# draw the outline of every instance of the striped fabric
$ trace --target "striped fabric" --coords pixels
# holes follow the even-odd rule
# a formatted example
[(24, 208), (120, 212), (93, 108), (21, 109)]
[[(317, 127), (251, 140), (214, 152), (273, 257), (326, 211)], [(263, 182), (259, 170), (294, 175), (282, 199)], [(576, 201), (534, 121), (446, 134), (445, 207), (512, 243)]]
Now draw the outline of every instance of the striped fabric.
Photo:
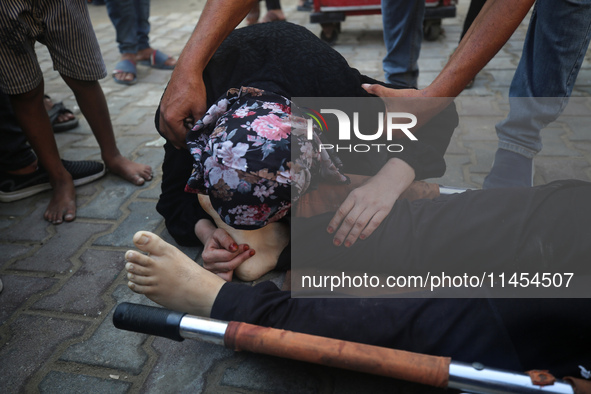
[(86, 0), (0, 0), (0, 90), (8, 94), (18, 94), (30, 91), (41, 83), (43, 76), (34, 49), (35, 41), (40, 42), (48, 47), (55, 69), (61, 74), (79, 80), (95, 81), (108, 75), (106, 69), (87, 9)]

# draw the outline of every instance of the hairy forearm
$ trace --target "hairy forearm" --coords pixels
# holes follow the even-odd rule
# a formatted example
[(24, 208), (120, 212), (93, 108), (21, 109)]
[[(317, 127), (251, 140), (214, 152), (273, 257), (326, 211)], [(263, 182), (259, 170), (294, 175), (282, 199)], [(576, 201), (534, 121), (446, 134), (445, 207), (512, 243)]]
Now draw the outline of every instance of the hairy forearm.
[(476, 75), (496, 54), (508, 40), (527, 14), (535, 0), (488, 0), (446, 65), (430, 86), (423, 90), (423, 95), (431, 97), (456, 97)]
[(230, 33), (244, 18), (257, 0), (208, 0), (203, 10), (200, 18), (192, 34), (180, 56), (174, 73), (181, 74), (184, 70), (191, 72), (203, 70), (219, 46)]

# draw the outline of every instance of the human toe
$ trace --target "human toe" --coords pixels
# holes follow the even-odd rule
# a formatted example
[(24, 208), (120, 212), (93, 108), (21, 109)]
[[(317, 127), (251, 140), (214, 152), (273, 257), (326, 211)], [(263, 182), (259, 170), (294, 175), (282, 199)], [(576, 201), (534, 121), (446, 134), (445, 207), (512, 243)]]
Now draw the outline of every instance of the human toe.
[(145, 252), (155, 255), (163, 255), (165, 252), (166, 246), (171, 246), (168, 244), (155, 234), (150, 232), (144, 231), (139, 231), (134, 235), (133, 240), (134, 243), (137, 248)]

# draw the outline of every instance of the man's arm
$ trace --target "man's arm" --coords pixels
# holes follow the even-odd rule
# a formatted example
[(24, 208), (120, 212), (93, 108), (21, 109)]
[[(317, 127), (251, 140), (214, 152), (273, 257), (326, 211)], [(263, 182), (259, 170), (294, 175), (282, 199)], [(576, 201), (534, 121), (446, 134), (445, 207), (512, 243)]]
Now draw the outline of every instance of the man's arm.
[(455, 97), (459, 95), (468, 83), (496, 54), (508, 40), (527, 14), (535, 0), (488, 0), (444, 68), (429, 86), (421, 90), (393, 90), (375, 84), (365, 87), (368, 92), (383, 97)]
[(206, 93), (202, 75), (207, 64), (221, 43), (242, 20), (257, 0), (208, 0), (204, 8), (196, 27), (182, 52), (160, 104), (160, 132), (177, 148), (185, 147), (186, 123), (190, 124), (201, 117), (206, 111)]

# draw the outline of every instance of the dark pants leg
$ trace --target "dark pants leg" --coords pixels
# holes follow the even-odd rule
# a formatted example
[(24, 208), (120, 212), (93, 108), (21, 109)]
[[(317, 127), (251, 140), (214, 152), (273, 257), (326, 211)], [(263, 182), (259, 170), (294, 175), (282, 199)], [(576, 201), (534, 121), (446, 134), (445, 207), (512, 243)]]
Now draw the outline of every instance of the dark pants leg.
[(471, 363), (477, 361), (491, 367), (520, 371), (535, 369), (548, 369), (557, 376), (579, 376), (579, 365), (589, 368), (591, 364), (591, 326), (591, 299), (442, 299), (438, 298), (394, 299), (291, 298), (290, 292), (280, 291), (272, 282), (264, 282), (253, 287), (231, 282), (224, 285), (215, 301), (212, 311), (212, 318), (233, 321), (242, 321), (253, 324), (422, 353), (450, 357), (455, 361)]
[(292, 269), (296, 270), (299, 266), (341, 270), (374, 271), (392, 275), (446, 271), (477, 274), (486, 271), (511, 271), (536, 272), (542, 268), (565, 272), (589, 273), (587, 268), (591, 251), (591, 208), (588, 203), (591, 199), (591, 183), (571, 180), (554, 182), (541, 187), (471, 191), (457, 195), (445, 196), (432, 200), (398, 201), (390, 214), (369, 238), (357, 242), (350, 248), (332, 246), (332, 236), (325, 229), (333, 213), (306, 219), (294, 218), (292, 222)]
[(26, 137), (19, 126), (14, 113), (12, 109), (8, 95), (0, 92), (0, 171), (14, 171), (28, 166), (36, 160), (36, 156), (27, 142)]
[(485, 4), (486, 0), (471, 0), (469, 8), (464, 22), (463, 29), (461, 34), (460, 41), (462, 39)]
[[(466, 362), (479, 361), (494, 367), (522, 370), (535, 368), (548, 369), (559, 376), (570, 375), (579, 376), (578, 364), (589, 368), (591, 361), (591, 299), (534, 299), (436, 298), (393, 299), (377, 298), (291, 298), (291, 293), (279, 291), (272, 283), (266, 282), (253, 287), (232, 283), (225, 284), (212, 307), (212, 318), (234, 320), (313, 334), (443, 356)], [(364, 270), (371, 264), (384, 262), (390, 267), (401, 267), (409, 271), (416, 267), (423, 271), (429, 263), (440, 266), (444, 263), (462, 270), (507, 269), (522, 271), (537, 269), (558, 270), (589, 265), (591, 230), (591, 183), (576, 181), (562, 181), (535, 188), (476, 191), (432, 200), (397, 202), (392, 212), (373, 235), (348, 249), (331, 247), (331, 237), (324, 230), (332, 214), (305, 220), (307, 244), (303, 247), (292, 242), (292, 250), (309, 259), (314, 264), (324, 264), (341, 269), (343, 260), (350, 255)]]

